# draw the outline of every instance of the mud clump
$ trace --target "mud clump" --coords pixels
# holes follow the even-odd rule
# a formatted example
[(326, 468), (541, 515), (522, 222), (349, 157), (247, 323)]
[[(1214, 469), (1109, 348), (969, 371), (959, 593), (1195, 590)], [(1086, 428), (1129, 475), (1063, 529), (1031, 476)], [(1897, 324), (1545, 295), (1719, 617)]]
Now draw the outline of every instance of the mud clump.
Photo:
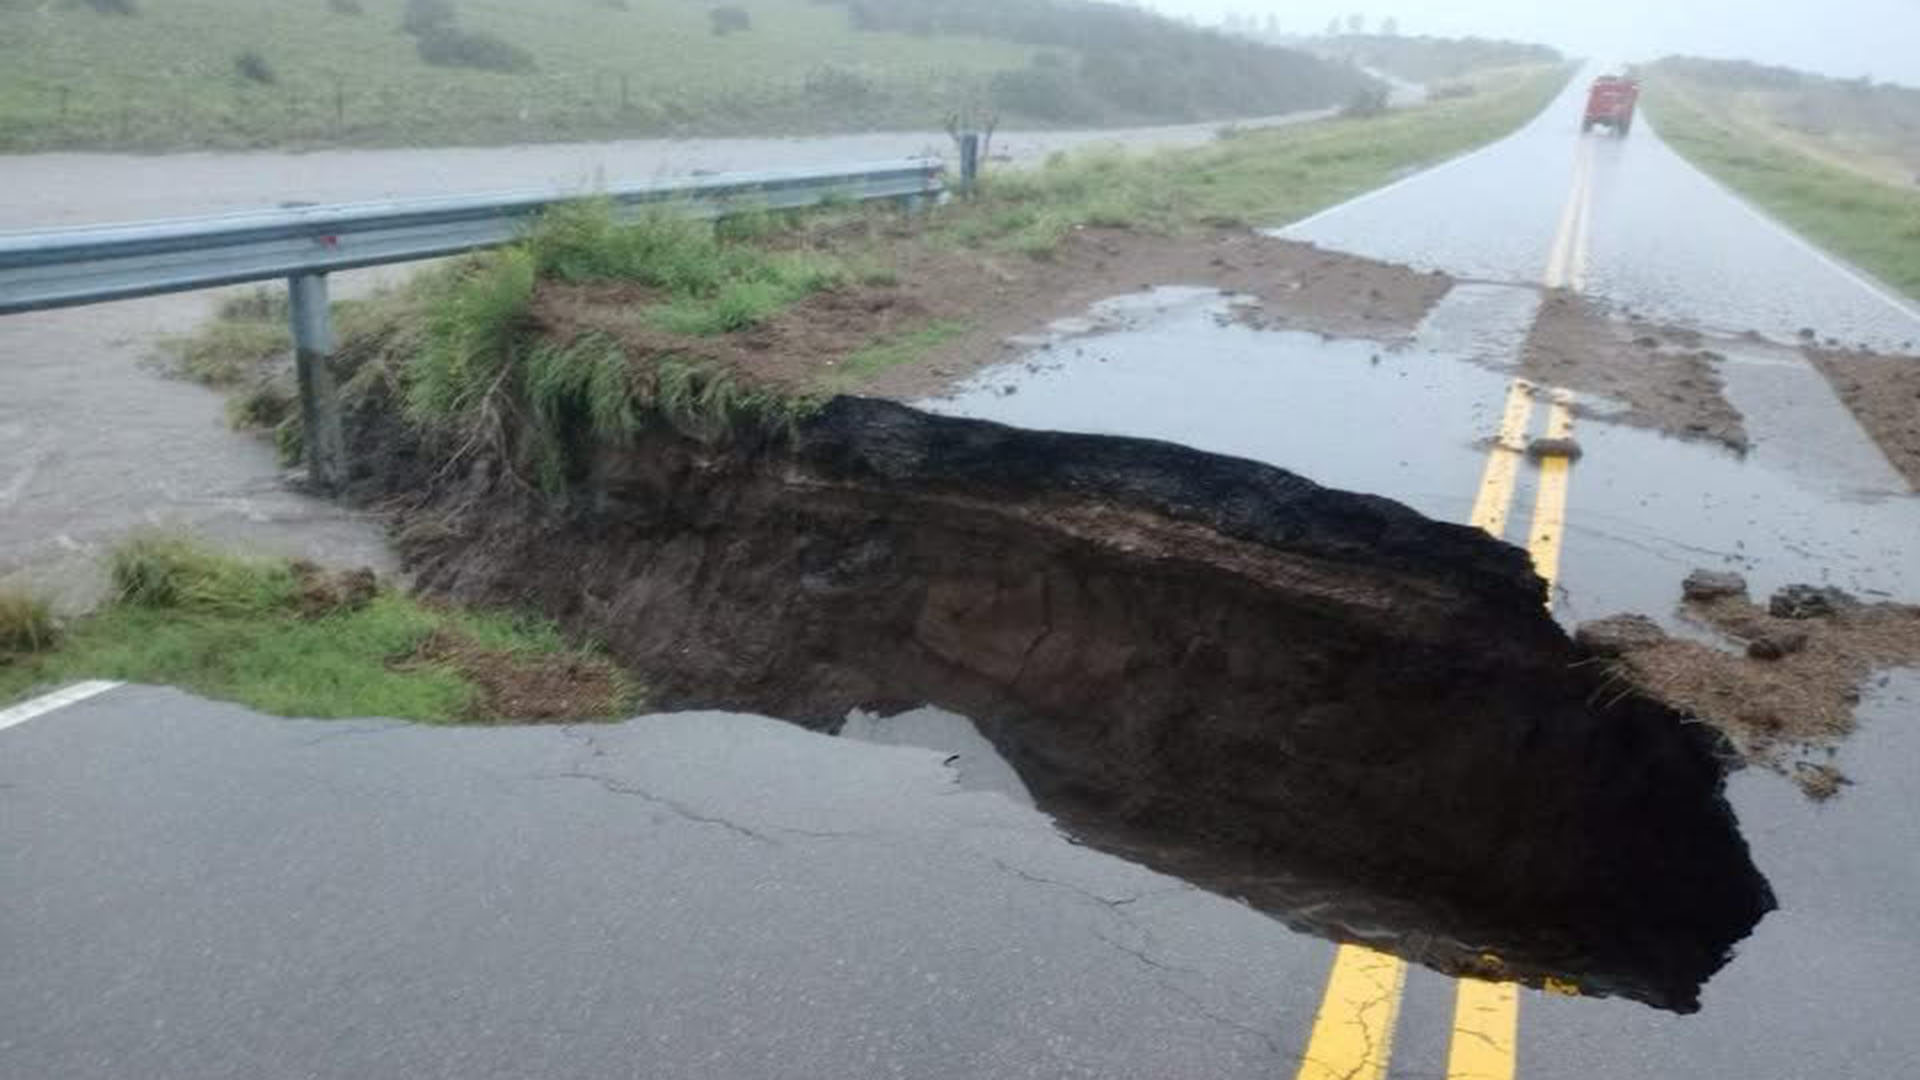
[(1576, 634), (1593, 655), (1608, 659), (1623, 682), (1721, 730), (1745, 759), (1793, 779), (1812, 797), (1824, 800), (1838, 794), (1846, 779), (1823, 759), (1854, 729), (1854, 712), (1864, 686), (1876, 671), (1920, 664), (1920, 607), (1864, 603), (1836, 588), (1796, 585), (1781, 589), (1763, 606), (1753, 601), (1738, 576), (1699, 571), (1686, 581), (1682, 612), (1723, 637), (1732, 648), (1670, 637), (1642, 616), (1618, 616), (1582, 626)]
[(398, 667), (439, 666), (452, 668), (480, 691), (469, 709), (469, 720), (484, 722), (549, 723), (614, 718), (632, 706), (635, 697), (618, 668), (602, 658), (578, 653), (530, 656), (481, 644), (457, 632), (441, 629), (428, 636)]
[(376, 573), (368, 568), (349, 570), (328, 570), (310, 562), (299, 559), (289, 566), (294, 578), (296, 608), (304, 619), (320, 619), (331, 615), (361, 611), (372, 602), (380, 592)]
[[(845, 396), (780, 430), (693, 431), (662, 417), (625, 445), (598, 447), (564, 498), (530, 491), (502, 461), (443, 466), (433, 449), (376, 423), (353, 440), (382, 454), (358, 472), (399, 503), (400, 545), (423, 588), (470, 603), (531, 606), (596, 639), (648, 684), (651, 707), (747, 710), (833, 730), (854, 708), (887, 713), (931, 704), (973, 717), (1048, 811), (1084, 841), (1179, 875), (1334, 938), (1364, 939), (1449, 972), (1469, 973), (1492, 952), (1514, 978), (1542, 986), (1549, 978), (1682, 1011), (1773, 903), (1723, 798), (1722, 745), (1711, 732), (1640, 696), (1614, 694), (1545, 611), (1545, 588), (1520, 550), (1374, 497), (1331, 491), (1281, 470), (1154, 441), (1026, 431)], [(1391, 909), (1398, 936), (1383, 942), (1377, 929)], [(1303, 905), (1301, 881), (1330, 883)]]
[[(1728, 401), (1718, 366), (1723, 357), (1701, 348), (1704, 339), (1697, 332), (1653, 325), (1639, 320), (1614, 317), (1593, 302), (1578, 296), (1557, 293), (1546, 300), (1523, 351), (1522, 366), (1525, 375), (1543, 384), (1563, 387), (1620, 404), (1619, 410), (1597, 414), (1609, 421), (1660, 431), (1678, 438), (1714, 442), (1744, 454), (1750, 445), (1742, 414)], [(1580, 411), (1595, 416), (1592, 404), (1582, 401)]]
[(1920, 490), (1920, 357), (1884, 355), (1869, 352), (1808, 348), (1805, 354), (1823, 374), (1874, 441), (1913, 489)]

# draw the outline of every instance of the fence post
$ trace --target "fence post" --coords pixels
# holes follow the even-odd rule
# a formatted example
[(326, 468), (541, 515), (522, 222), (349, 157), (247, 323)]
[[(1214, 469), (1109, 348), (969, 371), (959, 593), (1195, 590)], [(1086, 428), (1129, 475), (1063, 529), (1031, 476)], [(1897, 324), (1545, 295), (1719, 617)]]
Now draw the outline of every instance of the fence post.
[(981, 137), (978, 132), (968, 132), (960, 136), (959, 142), (960, 158), (960, 186), (963, 194), (972, 194), (979, 176)]
[(336, 492), (346, 481), (346, 455), (339, 394), (329, 361), (334, 345), (325, 273), (304, 273), (289, 277), (290, 317), (294, 341), (304, 452), (311, 483), (323, 489)]

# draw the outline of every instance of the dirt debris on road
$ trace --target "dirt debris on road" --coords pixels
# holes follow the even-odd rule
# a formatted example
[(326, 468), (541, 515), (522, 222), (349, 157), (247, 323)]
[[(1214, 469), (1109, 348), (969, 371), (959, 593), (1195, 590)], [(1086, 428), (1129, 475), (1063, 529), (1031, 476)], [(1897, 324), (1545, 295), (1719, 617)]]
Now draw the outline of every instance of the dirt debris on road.
[(1920, 664), (1920, 606), (1863, 602), (1831, 587), (1790, 586), (1775, 593), (1764, 606), (1755, 602), (1737, 575), (1700, 571), (1688, 579), (1681, 611), (1691, 620), (1719, 635), (1730, 648), (1668, 635), (1644, 615), (1616, 616), (1580, 626), (1576, 638), (1592, 655), (1605, 659), (1623, 682), (1719, 729), (1746, 760), (1790, 776), (1811, 796), (1821, 800), (1837, 794), (1844, 777), (1827, 761), (1837, 744), (1855, 730), (1854, 707), (1876, 672)]
[[(1614, 316), (1594, 301), (1570, 292), (1549, 293), (1523, 352), (1522, 371), (1536, 382), (1581, 392), (1580, 411), (1606, 421), (1652, 429), (1678, 438), (1714, 442), (1744, 454), (1751, 446), (1741, 413), (1728, 401), (1717, 366), (1724, 358), (1705, 347), (1703, 337), (1695, 331), (1653, 325), (1637, 319)], [(1620, 408), (1595, 407), (1592, 396), (1619, 403)]]
[(1890, 461), (1916, 491), (1920, 491), (1920, 356), (1898, 356), (1867, 352), (1809, 348), (1804, 351)]

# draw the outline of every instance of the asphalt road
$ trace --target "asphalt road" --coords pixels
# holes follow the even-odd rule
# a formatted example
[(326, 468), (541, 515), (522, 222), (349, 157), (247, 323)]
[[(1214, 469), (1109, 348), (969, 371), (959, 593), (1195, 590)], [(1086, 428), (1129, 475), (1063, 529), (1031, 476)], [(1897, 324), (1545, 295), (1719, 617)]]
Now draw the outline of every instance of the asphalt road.
[[(447, 730), (270, 719), (158, 689), (122, 688), (0, 731), (0, 1077), (573, 1076), (1331, 1076), (1350, 1072), (1304, 1061), (1336, 952), (1239, 905), (1067, 842), (953, 717), (855, 725), (869, 743), (825, 739), (769, 720), (701, 714), (582, 729)], [(1644, 125), (1626, 144), (1581, 139), (1568, 100), (1512, 140), (1295, 229), (1321, 242), (1479, 278), (1444, 301), (1405, 350), (1222, 324), (1219, 295), (1170, 289), (1105, 306), (1101, 334), (1073, 334), (982, 379), (939, 407), (1036, 426), (1159, 436), (1271, 462), (1459, 520), (1468, 518), (1509, 381), (1502, 373), (1535, 314), (1545, 273), (1705, 329), (1792, 336), (1804, 324), (1846, 340), (1892, 340), (1920, 322), (1776, 231), (1671, 157)], [(1517, 1038), (1500, 1059), (1522, 1077), (1896, 1077), (1920, 1060), (1920, 991), (1905, 975), (1920, 965), (1920, 795), (1907, 778), (1920, 755), (1920, 675), (1874, 686), (1837, 764), (1857, 783), (1818, 807), (1778, 775), (1749, 769), (1730, 785), (1745, 831), (1782, 902), (1687, 1018), (1628, 1004), (1520, 993)], [(1863, 591), (1920, 599), (1920, 506), (1811, 371), (1774, 348), (1729, 349), (1729, 389), (1754, 430), (1749, 457), (1583, 420), (1585, 455), (1569, 475), (1556, 609), (1569, 620), (1626, 608), (1665, 616), (1692, 565), (1737, 566), (1762, 589), (1811, 576)], [(1453, 981), (1414, 968), (1401, 995), (1390, 1060), (1357, 1062), (1356, 1077), (1444, 1076), (1459, 1047)], [(1530, 467), (1516, 488), (1510, 538), (1522, 540), (1547, 487)], [(1574, 190), (1590, 191), (1588, 244), (1565, 246), (1565, 212)]]

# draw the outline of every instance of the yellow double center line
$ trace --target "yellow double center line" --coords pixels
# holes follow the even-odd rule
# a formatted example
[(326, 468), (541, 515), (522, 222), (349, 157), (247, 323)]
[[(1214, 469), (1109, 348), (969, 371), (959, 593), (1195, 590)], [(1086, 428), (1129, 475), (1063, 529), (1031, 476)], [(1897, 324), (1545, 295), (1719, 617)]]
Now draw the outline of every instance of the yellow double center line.
[[(1408, 968), (1402, 959), (1361, 945), (1345, 944), (1338, 947), (1327, 985), (1296, 1080), (1386, 1080)], [(1446, 1077), (1450, 1080), (1514, 1080), (1517, 1068), (1519, 994), (1516, 985), (1461, 978), (1458, 982)], [(1505, 536), (1536, 399), (1536, 387), (1522, 379), (1510, 386), (1498, 436), (1490, 450), (1470, 522), (1498, 539)], [(1571, 458), (1561, 453), (1542, 457), (1528, 545), (1536, 570), (1552, 590), (1557, 584), (1566, 514)], [(1559, 389), (1551, 392), (1545, 434), (1548, 439), (1569, 440), (1573, 431), (1572, 393)]]
[(1593, 190), (1594, 142), (1584, 139), (1579, 144), (1576, 154), (1572, 187), (1557, 230), (1544, 277), (1545, 284), (1550, 288), (1563, 288), (1584, 292), (1589, 258), (1589, 240)]

